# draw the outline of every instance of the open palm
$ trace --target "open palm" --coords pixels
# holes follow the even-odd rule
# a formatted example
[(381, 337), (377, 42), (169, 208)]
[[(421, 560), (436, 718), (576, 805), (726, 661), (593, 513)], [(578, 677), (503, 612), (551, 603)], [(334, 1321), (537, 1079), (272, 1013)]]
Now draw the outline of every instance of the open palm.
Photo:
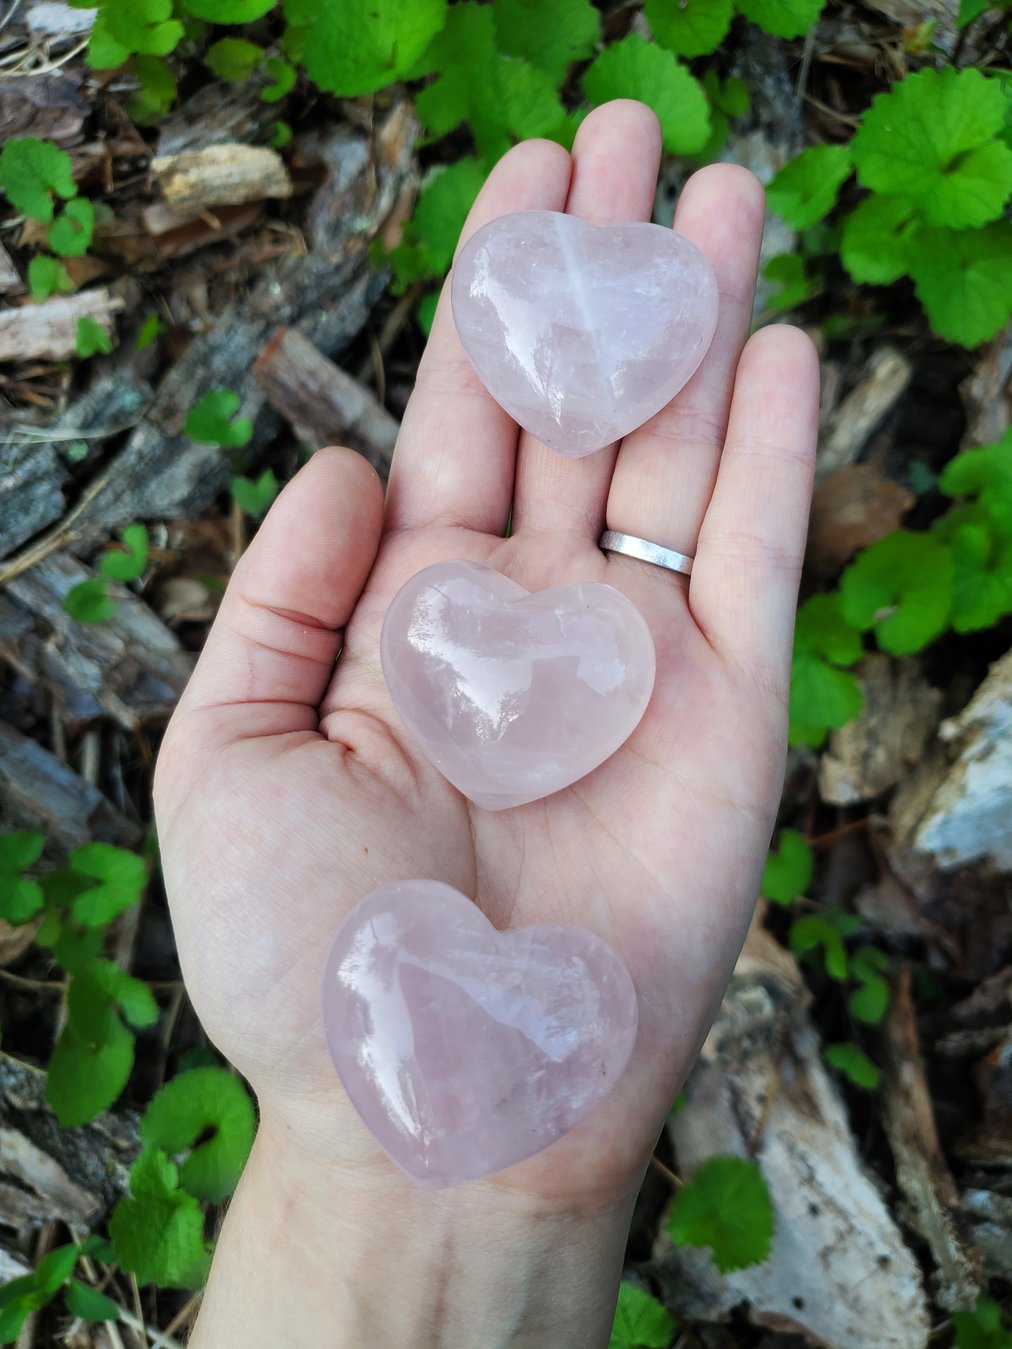
[[(722, 293), (717, 336), (698, 373), (673, 403), (615, 449), (569, 461), (528, 438), (483, 391), (460, 347), (444, 292), (399, 441), (385, 507), (373, 470), (350, 451), (321, 451), (281, 495), (235, 574), (195, 674), (169, 729), (159, 762), (156, 802), (167, 885), (187, 987), (211, 1038), (253, 1083), (263, 1112), (350, 1176), (391, 1189), (408, 1184), (383, 1157), (347, 1101), (326, 1052), (319, 1006), (320, 974), (331, 937), (349, 910), (374, 887), (404, 878), (437, 878), (472, 896), (498, 927), (562, 921), (590, 928), (623, 956), (639, 993), (640, 1029), (632, 1063), (614, 1093), (593, 1116), (548, 1151), (482, 1184), (562, 1206), (580, 1194), (618, 1203), (634, 1190), (665, 1113), (712, 1017), (747, 927), (780, 791), (793, 613), (806, 529), (816, 423), (817, 367), (809, 340), (784, 325), (764, 330), (747, 342), (764, 206), (760, 185), (745, 170), (717, 165), (697, 173), (682, 194), (676, 225), (710, 256)], [(453, 557), (483, 562), (532, 589), (603, 580), (632, 598), (650, 625), (657, 651), (657, 681), (649, 709), (626, 746), (584, 780), (540, 802), (492, 814), (469, 804), (414, 750), (392, 709), (379, 666), (379, 631), (391, 597), (421, 567)], [(513, 209), (564, 209), (599, 224), (650, 218), (660, 147), (656, 119), (640, 104), (621, 102), (598, 109), (582, 124), (571, 156), (552, 142), (526, 142), (503, 158), (481, 193), (463, 235)], [(697, 556), (692, 580), (597, 549), (605, 525)]]

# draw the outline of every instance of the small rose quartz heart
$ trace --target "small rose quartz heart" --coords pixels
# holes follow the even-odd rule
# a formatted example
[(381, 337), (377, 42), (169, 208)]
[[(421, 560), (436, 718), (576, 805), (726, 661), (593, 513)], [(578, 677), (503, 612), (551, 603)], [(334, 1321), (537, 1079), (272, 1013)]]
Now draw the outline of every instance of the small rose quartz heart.
[(618, 956), (594, 934), (574, 926), (540, 925), (499, 933), (473, 902), (451, 887), (431, 880), (409, 880), (381, 887), (360, 903), (339, 929), (326, 963), (323, 987), (324, 1022), (331, 1055), (348, 1095), (381, 1146), (401, 1169), (424, 1186), (443, 1187), (490, 1174), (536, 1154), (584, 1120), (612, 1090), (628, 1064), (636, 1034), (638, 1011), (632, 979)]
[(697, 369), (714, 335), (718, 308), (718, 287), (709, 261), (689, 240), (667, 228), (645, 223), (596, 226), (559, 212), (531, 211), (502, 216), (482, 228), (465, 244), (454, 266), (451, 292), (453, 312), (459, 337), (485, 387), (519, 425), (562, 454), (575, 458), (593, 453), (640, 426), (673, 399)]
[(618, 591), (602, 583), (584, 583), (532, 593), (494, 570), (466, 561), (449, 561), (424, 568), (397, 593), (388, 610), (381, 635), (382, 666), (394, 705), (413, 740), (457, 789), (475, 803), (493, 811), (543, 798), (579, 780), (613, 754), (635, 729), (649, 702), (655, 674), (654, 648), (649, 629), (636, 607)]

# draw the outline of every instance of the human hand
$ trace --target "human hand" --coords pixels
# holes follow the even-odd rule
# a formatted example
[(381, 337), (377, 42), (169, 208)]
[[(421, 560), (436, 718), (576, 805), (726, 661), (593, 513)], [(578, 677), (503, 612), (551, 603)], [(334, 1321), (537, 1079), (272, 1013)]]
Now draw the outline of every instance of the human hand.
[[(817, 419), (817, 364), (809, 339), (786, 325), (766, 328), (747, 341), (763, 216), (762, 188), (744, 169), (712, 165), (689, 180), (675, 224), (710, 257), (722, 297), (716, 337), (699, 371), (673, 403), (616, 448), (574, 462), (530, 440), (484, 392), (459, 344), (444, 291), (402, 428), (384, 510), (378, 480), (364, 460), (347, 451), (321, 451), (282, 494), (237, 568), (192, 681), (165, 736), (156, 781), (156, 806), (165, 875), (186, 985), (209, 1036), (255, 1087), (262, 1115), (263, 1156), (299, 1158), (293, 1171), (360, 1205), (398, 1204), (449, 1231), (458, 1213), (515, 1223), (607, 1215), (601, 1242), (612, 1260), (654, 1140), (714, 1014), (747, 927), (781, 789), (793, 616), (805, 539)], [(320, 974), (330, 940), (348, 911), (377, 885), (429, 876), (472, 896), (498, 928), (559, 921), (588, 927), (620, 953), (637, 987), (641, 1023), (632, 1062), (610, 1098), (583, 1124), (543, 1153), (482, 1182), (421, 1199), (383, 1156), (351, 1107), (329, 1062), (320, 1013)], [(469, 805), (407, 741), (386, 692), (378, 656), (384, 611), (402, 584), (427, 564), (462, 557), (496, 568), (531, 589), (603, 580), (632, 598), (652, 628), (658, 673), (650, 706), (628, 744), (585, 779), (543, 801), (493, 814)], [(470, 215), (463, 237), (498, 215), (521, 209), (566, 210), (598, 223), (650, 218), (661, 143), (655, 117), (639, 104), (614, 103), (588, 115), (570, 155), (549, 141), (521, 144), (496, 166)], [(697, 556), (691, 580), (596, 547), (606, 525)]]

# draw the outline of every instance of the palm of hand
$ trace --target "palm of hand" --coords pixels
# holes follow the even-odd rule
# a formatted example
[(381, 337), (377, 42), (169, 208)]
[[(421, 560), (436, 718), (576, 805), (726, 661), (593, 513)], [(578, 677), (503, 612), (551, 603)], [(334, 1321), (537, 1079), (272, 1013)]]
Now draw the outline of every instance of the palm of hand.
[[(390, 1171), (344, 1097), (326, 1052), (319, 1012), (319, 972), (332, 935), (353, 904), (378, 885), (409, 877), (435, 877), (472, 896), (498, 927), (557, 921), (588, 926), (624, 957), (638, 990), (641, 1026), (632, 1064), (611, 1098), (573, 1135), (494, 1182), (560, 1205), (576, 1195), (622, 1198), (634, 1188), (661, 1121), (715, 1009), (748, 921), (779, 791), (791, 614), (801, 555), (813, 429), (812, 360), (790, 329), (760, 342), (730, 395), (742, 337), (731, 322), (686, 393), (621, 449), (573, 464), (525, 441), (478, 389), (442, 307), (398, 447), (383, 538), (370, 573), (379, 527), (379, 490), (364, 463), (345, 453), (317, 456), (276, 506), (239, 570), (163, 750), (157, 795), (167, 882), (188, 989), (211, 1038), (253, 1083), (265, 1115), (274, 1114), (320, 1155), (365, 1173)], [(658, 674), (652, 703), (634, 735), (605, 765), (563, 793), (518, 809), (492, 813), (470, 806), (408, 743), (385, 690), (377, 654), (383, 615), (396, 590), (424, 565), (465, 557), (503, 571), (531, 590), (595, 579), (617, 586), (639, 606), (655, 638)], [(614, 105), (587, 119), (574, 152), (577, 179), (552, 207), (586, 212), (595, 155), (613, 176), (629, 172), (605, 152), (618, 131), (640, 137), (634, 172), (641, 201), (656, 172), (649, 125), (636, 105)], [(510, 160), (537, 206), (535, 154), (546, 184), (559, 176), (559, 148), (530, 144), (503, 161), (480, 198), (467, 230), (517, 204), (509, 179)], [(595, 545), (607, 511), (608, 524), (689, 551), (701, 535), (693, 584), (642, 563), (601, 553)], [(756, 190), (738, 170), (712, 170), (711, 201), (685, 196), (701, 216), (751, 196), (754, 235)], [(626, 503), (644, 494), (690, 499), (675, 538), (665, 520), (639, 519)], [(747, 293), (754, 281), (754, 236), (713, 264)], [(494, 448), (481, 485), (459, 455), (478, 453), (481, 432)], [(457, 498), (432, 503), (434, 467), (442, 467)], [(507, 539), (485, 530), (511, 507), (517, 531)], [(722, 454), (735, 474), (710, 493)], [(705, 463), (676, 458), (680, 439)], [(695, 471), (697, 508), (682, 487)], [(639, 488), (622, 467), (623, 458), (638, 466)], [(700, 423), (714, 444), (697, 453)], [(756, 516), (774, 502), (787, 518)], [(453, 446), (454, 417), (466, 450)]]

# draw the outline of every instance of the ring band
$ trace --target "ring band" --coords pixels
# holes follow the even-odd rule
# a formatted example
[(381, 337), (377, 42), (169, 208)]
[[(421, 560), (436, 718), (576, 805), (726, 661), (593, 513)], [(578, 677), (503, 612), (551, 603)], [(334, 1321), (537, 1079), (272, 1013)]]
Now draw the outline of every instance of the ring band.
[(603, 551), (618, 553), (638, 559), (686, 576), (691, 575), (694, 558), (641, 538), (616, 531), (606, 530), (599, 540), (599, 548)]

